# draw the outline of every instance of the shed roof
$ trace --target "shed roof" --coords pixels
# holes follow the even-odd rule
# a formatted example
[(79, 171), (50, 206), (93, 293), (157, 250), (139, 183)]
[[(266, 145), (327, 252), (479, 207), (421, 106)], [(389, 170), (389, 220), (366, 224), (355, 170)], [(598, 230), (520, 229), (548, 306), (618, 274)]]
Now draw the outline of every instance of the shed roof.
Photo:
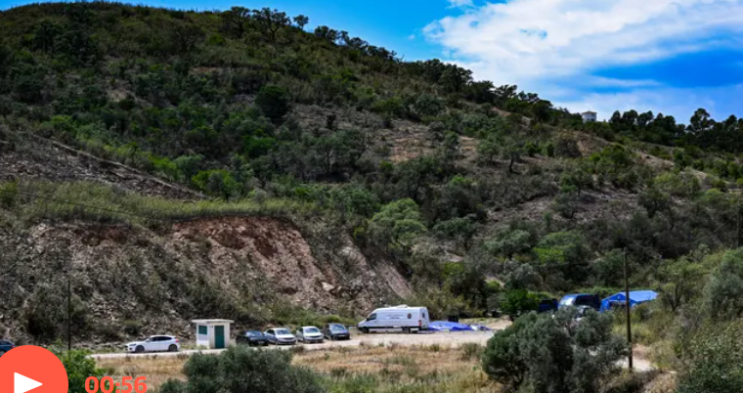
[(192, 320), (191, 322), (195, 324), (204, 324), (208, 325), (212, 324), (216, 325), (217, 324), (230, 324), (234, 322), (233, 320), (221, 319), (199, 319), (197, 320)]

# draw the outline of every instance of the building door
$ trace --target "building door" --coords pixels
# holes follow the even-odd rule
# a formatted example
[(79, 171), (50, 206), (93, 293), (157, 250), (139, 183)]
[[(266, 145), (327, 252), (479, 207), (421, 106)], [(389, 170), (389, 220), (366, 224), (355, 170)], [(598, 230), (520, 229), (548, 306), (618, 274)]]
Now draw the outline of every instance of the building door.
[(218, 326), (220, 325), (216, 326), (215, 327), (215, 348), (219, 349), (224, 348), (225, 348), (225, 331), (224, 326)]

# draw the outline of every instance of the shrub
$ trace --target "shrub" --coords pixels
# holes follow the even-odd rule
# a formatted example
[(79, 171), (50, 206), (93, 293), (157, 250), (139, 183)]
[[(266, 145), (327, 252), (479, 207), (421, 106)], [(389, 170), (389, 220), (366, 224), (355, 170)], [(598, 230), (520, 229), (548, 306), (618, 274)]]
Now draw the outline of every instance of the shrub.
[(218, 356), (201, 354), (196, 354), (189, 359), (184, 367), (184, 373), (187, 378), (187, 383), (170, 380), (160, 388), (169, 393), (194, 393), (207, 392), (240, 393), (248, 392), (255, 393), (319, 393), (323, 391), (318, 376), (308, 369), (291, 365), (292, 354), (287, 351), (269, 351), (253, 350), (243, 347), (232, 347)]
[(532, 235), (528, 232), (523, 230), (516, 229), (514, 230), (509, 230), (498, 233), (495, 239), (490, 240), (485, 243), (486, 248), (493, 254), (497, 256), (501, 256), (509, 259), (513, 258), (514, 255), (526, 253), (534, 246), (534, 240)]
[(69, 352), (63, 351), (56, 345), (50, 348), (62, 362), (67, 372), (68, 380), (68, 393), (86, 393), (85, 385), (86, 379), (92, 376), (99, 377), (103, 376), (103, 371), (97, 368), (94, 360), (88, 357), (89, 353), (85, 351), (74, 350)]
[(9, 182), (4, 184), (0, 184), (0, 206), (7, 208), (11, 208), (15, 203), (16, 199), (18, 195), (18, 182)]
[(591, 312), (578, 324), (574, 323), (575, 310), (562, 310), (553, 316), (531, 314), (520, 319), (506, 329), (497, 333), (489, 341), (482, 358), (482, 368), (490, 378), (505, 385), (510, 389), (515, 391), (527, 384), (528, 390), (536, 393), (559, 392), (593, 393), (599, 391), (599, 386), (616, 369), (616, 363), (627, 351), (626, 343), (612, 335), (612, 322), (610, 316)]
[(716, 320), (727, 320), (740, 317), (743, 313), (743, 249), (739, 249), (734, 251), (728, 251), (724, 256), (721, 264), (717, 270), (712, 273), (711, 278), (704, 290), (704, 304), (706, 309), (711, 317)]
[(378, 213), (374, 215), (370, 221), (369, 227), (370, 233), (376, 241), (392, 249), (407, 249), (412, 243), (414, 239), (427, 230), (422, 221), (422, 216), (418, 206), (412, 199), (402, 199), (385, 205)]
[(466, 343), (461, 346), (462, 353), (461, 358), (463, 360), (469, 360), (479, 358), (481, 357), (484, 351), (484, 347), (477, 343)]
[(537, 310), (540, 302), (539, 296), (524, 289), (517, 289), (506, 292), (503, 300), (501, 304), (501, 311), (509, 316), (516, 317), (524, 313)]
[(740, 392), (743, 385), (743, 343), (743, 324), (739, 323), (722, 327), (718, 325), (705, 327), (681, 347), (681, 356), (686, 366), (681, 374), (679, 384), (678, 393), (725, 393)]
[(276, 123), (280, 122), (283, 117), (290, 111), (290, 102), (288, 94), (283, 88), (273, 85), (267, 85), (261, 89), (256, 99), (256, 105), (260, 108), (264, 115)]

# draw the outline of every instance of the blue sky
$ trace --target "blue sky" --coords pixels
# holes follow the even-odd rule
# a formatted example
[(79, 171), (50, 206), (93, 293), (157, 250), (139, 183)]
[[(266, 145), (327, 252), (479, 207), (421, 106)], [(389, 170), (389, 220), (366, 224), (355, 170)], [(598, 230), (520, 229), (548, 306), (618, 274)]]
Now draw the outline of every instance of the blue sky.
[[(497, 0), (379, 0), (375, 1), (317, 0), (212, 1), (207, 3), (193, 0), (145, 0), (146, 5), (192, 9), (225, 9), (235, 5), (253, 8), (268, 6), (293, 14), (309, 15), (311, 27), (324, 24), (397, 52), (407, 60), (438, 58), (472, 69), (477, 79), (489, 79), (498, 84), (514, 84), (573, 111), (596, 110), (601, 118), (608, 118), (615, 109), (659, 112), (676, 116), (679, 121), (687, 122), (695, 108), (704, 107), (716, 118), (722, 119), (732, 114), (743, 116), (743, 21), (743, 0)], [(0, 0), (0, 10), (28, 2)]]

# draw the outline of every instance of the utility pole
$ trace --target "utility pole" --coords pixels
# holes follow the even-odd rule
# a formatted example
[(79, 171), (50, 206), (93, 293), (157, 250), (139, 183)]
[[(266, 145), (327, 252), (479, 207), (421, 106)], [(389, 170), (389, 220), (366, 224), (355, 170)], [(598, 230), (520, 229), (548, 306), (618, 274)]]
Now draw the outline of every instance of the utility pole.
[(626, 314), (627, 339), (629, 347), (628, 364), (629, 373), (633, 373), (633, 351), (632, 344), (631, 321), (630, 302), (629, 279), (627, 257), (627, 251), (625, 247), (624, 252), (624, 270), (625, 292), (626, 300), (625, 304)]
[(67, 309), (67, 330), (68, 352), (68, 357), (70, 353), (72, 348), (71, 318), (72, 310), (71, 294), (72, 296), (71, 283), (71, 259), (68, 263), (68, 267), (67, 278), (68, 282), (67, 295), (68, 300)]

